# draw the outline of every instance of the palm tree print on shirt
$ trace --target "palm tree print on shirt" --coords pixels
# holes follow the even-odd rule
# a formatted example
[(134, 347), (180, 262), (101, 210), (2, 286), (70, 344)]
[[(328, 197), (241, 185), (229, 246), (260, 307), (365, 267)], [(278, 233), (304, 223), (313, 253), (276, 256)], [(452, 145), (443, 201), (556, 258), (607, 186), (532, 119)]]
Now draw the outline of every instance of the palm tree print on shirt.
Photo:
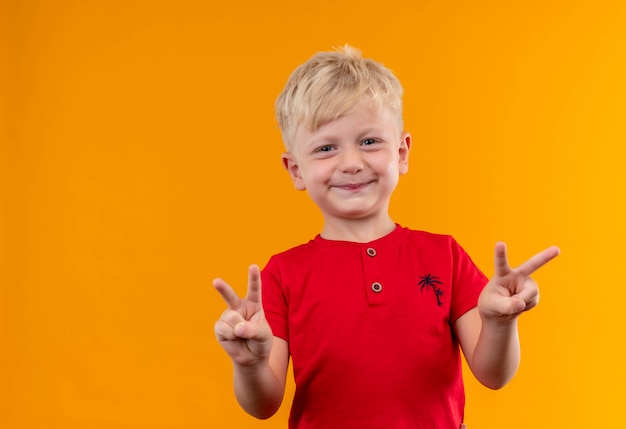
[(440, 306), (442, 305), (440, 298), (444, 293), (437, 285), (442, 285), (444, 282), (440, 281), (438, 276), (432, 276), (431, 274), (427, 274), (420, 276), (420, 280), (418, 284), (421, 286), (421, 291), (423, 291), (425, 287), (427, 288), (431, 288), (433, 291), (437, 300), (437, 305)]

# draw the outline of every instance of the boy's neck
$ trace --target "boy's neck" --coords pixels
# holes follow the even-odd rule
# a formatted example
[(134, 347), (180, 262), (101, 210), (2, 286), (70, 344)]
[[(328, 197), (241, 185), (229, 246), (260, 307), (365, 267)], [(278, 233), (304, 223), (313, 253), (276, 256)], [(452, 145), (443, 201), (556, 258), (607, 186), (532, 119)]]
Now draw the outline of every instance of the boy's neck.
[(358, 219), (325, 219), (324, 227), (321, 233), (321, 237), (328, 240), (357, 242), (360, 243), (366, 243), (380, 238), (392, 232), (396, 226), (395, 222), (387, 214), (383, 217)]

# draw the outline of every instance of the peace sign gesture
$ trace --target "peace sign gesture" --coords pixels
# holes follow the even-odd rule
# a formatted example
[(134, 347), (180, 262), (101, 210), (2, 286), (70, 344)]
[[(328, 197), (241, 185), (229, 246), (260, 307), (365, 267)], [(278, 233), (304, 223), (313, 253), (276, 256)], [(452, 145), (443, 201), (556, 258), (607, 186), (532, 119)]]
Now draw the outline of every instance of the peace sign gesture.
[(228, 306), (215, 325), (215, 333), (219, 342), (235, 363), (242, 366), (250, 366), (268, 360), (272, 346), (273, 337), (271, 329), (264, 315), (261, 297), (261, 282), (259, 266), (250, 265), (248, 275), (248, 290), (245, 298), (240, 298), (228, 284), (220, 278), (214, 279), (213, 284)]
[(530, 310), (538, 304), (539, 298), (538, 286), (530, 275), (557, 256), (560, 252), (558, 247), (550, 247), (535, 255), (516, 268), (509, 267), (505, 243), (499, 242), (495, 248), (495, 274), (481, 293), (478, 303), (478, 308), (482, 317), (504, 321), (510, 321), (519, 316), (522, 312)]

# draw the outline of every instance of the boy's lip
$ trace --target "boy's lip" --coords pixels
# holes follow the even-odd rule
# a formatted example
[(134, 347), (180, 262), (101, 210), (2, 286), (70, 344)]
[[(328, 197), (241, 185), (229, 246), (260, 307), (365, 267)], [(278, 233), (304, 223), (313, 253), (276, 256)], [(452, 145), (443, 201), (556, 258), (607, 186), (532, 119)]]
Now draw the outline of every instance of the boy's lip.
[(373, 182), (373, 180), (369, 181), (367, 181), (355, 183), (346, 183), (336, 184), (332, 186), (334, 187), (351, 191), (355, 190), (359, 190), (363, 188)]

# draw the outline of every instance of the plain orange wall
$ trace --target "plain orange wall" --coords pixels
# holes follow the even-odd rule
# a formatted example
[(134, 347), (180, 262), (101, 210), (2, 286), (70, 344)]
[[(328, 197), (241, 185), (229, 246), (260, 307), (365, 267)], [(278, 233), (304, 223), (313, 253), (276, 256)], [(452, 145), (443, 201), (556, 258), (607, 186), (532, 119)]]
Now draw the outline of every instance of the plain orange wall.
[(488, 274), (492, 272), (492, 247), (497, 240), (507, 240), (514, 265), (547, 245), (559, 244), (563, 255), (535, 275), (542, 289), (542, 305), (521, 320), (523, 362), (517, 378), (501, 392), (488, 391), (467, 375), (467, 421), (470, 428), (614, 428), (623, 421), (624, 349), (624, 285), (626, 96), (626, 7), (624, 1), (335, 1), (297, 2), (292, 0), (220, 2), (191, 1), (5, 0), (0, 3), (0, 100), (0, 222), (0, 427), (10, 429), (71, 428), (285, 428), (290, 399), (271, 421), (255, 421), (238, 408), (231, 392), (231, 364), (214, 339), (212, 326), (224, 305), (209, 284), (216, 275), (230, 280), (243, 293), (248, 263), (264, 264), (270, 255), (311, 238), (321, 228), (320, 217), (304, 193), (296, 193), (280, 164), (282, 145), (273, 118), (273, 102), (292, 69), (315, 52), (350, 42), (395, 71), (405, 85), (405, 121), (414, 138), (410, 173), (403, 177), (391, 208), (395, 219), (406, 226), (454, 235)]

